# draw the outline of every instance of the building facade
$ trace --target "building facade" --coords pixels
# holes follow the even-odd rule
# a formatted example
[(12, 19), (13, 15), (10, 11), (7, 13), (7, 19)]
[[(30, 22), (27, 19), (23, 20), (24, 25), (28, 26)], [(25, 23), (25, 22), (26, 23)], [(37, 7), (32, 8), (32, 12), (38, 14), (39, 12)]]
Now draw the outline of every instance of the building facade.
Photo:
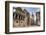
[(31, 25), (30, 15), (25, 8), (23, 11), (20, 7), (16, 7), (18, 8), (12, 8), (17, 10), (14, 12), (13, 13), (13, 27), (26, 27), (30, 25)]
[(39, 27), (40, 25), (40, 12), (36, 12), (36, 23)]

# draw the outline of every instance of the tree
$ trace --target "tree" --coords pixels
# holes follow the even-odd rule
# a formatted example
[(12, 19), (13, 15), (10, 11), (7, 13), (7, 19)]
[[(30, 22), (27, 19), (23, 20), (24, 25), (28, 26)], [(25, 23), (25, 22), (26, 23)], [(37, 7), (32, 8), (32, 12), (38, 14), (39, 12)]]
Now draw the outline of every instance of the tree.
[(22, 12), (22, 9), (19, 7), (17, 7), (16, 10), (16, 12)]

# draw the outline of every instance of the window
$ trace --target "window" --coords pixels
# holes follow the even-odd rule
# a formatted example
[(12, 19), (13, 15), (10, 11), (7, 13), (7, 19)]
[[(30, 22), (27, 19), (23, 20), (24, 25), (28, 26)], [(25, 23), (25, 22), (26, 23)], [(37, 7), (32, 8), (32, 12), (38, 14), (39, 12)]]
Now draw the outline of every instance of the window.
[(18, 23), (18, 21), (15, 22)]
[(17, 13), (16, 15), (16, 20), (17, 18)]
[(21, 19), (21, 18), (19, 14), (19, 19)]

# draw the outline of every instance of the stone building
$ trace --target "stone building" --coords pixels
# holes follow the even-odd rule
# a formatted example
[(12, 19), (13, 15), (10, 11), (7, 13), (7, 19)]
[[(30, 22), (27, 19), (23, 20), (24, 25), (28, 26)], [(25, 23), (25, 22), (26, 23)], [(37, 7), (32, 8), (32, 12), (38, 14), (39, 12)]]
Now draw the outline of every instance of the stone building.
[(20, 7), (15, 8), (15, 7), (12, 8), (16, 10), (17, 11), (13, 12), (13, 27), (26, 27), (30, 25), (31, 25), (30, 15), (25, 8), (23, 11)]
[(40, 25), (40, 12), (36, 12), (36, 23), (39, 27)]

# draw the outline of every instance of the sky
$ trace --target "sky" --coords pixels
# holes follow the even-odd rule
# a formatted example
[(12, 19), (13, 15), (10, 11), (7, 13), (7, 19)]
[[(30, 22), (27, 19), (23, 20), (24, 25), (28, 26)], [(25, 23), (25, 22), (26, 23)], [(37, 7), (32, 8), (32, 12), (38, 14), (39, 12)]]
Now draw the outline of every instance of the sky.
[(39, 11), (40, 11), (40, 8), (28, 7), (24, 8), (31, 14), (33, 13), (34, 14)]

